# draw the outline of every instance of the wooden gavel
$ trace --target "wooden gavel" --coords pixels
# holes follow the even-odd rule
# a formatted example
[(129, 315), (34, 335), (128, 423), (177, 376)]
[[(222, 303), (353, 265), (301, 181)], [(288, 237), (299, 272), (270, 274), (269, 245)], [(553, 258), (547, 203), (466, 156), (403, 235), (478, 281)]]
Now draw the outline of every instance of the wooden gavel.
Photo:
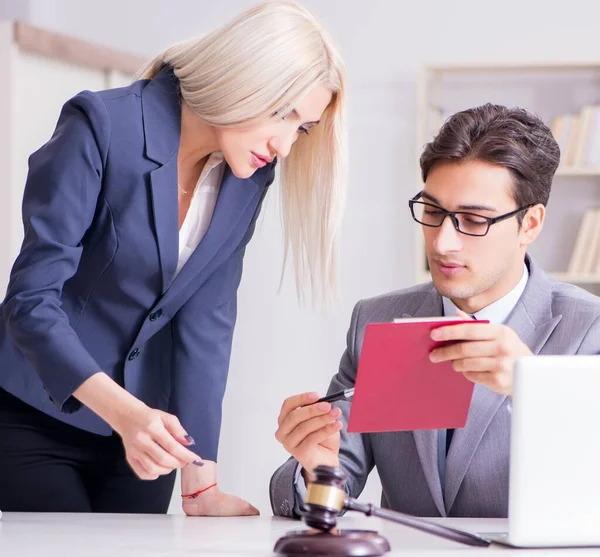
[(348, 496), (344, 490), (345, 474), (342, 469), (326, 466), (317, 466), (313, 472), (315, 478), (308, 486), (307, 496), (303, 506), (302, 517), (304, 521), (309, 527), (325, 532), (331, 531), (337, 525), (337, 519), (341, 512), (347, 510), (360, 512), (368, 516), (374, 516), (391, 521), (457, 542), (472, 546), (486, 547), (490, 545), (490, 541), (471, 533), (448, 527), (398, 512), (377, 507), (371, 504), (363, 504)]

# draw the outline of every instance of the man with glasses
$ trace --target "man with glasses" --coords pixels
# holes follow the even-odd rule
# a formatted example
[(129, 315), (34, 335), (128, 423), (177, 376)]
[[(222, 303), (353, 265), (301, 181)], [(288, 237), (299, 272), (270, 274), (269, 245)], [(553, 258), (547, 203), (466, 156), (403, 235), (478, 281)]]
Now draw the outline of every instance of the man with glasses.
[(398, 317), (456, 316), (489, 320), (490, 324), (445, 326), (431, 333), (434, 340), (455, 341), (430, 353), (432, 362), (451, 361), (454, 369), (476, 384), (466, 425), (463, 429), (364, 434), (341, 432), (350, 412), (350, 401), (310, 405), (318, 396), (313, 392), (287, 398), (282, 407), (276, 438), (293, 457), (275, 472), (270, 488), (273, 511), (276, 515), (297, 516), (310, 472), (319, 464), (340, 465), (348, 476), (346, 489), (354, 498), (360, 494), (373, 467), (377, 467), (383, 488), (382, 505), (411, 515), (428, 516), (507, 517), (508, 501), (510, 406), (515, 358), (535, 354), (600, 354), (600, 299), (579, 288), (551, 280), (526, 253), (542, 230), (553, 177), (560, 160), (559, 148), (546, 124), (526, 111), (489, 104), (454, 114), (424, 149), (420, 161), (424, 189), (408, 202), (412, 217), (422, 228), (432, 282), (358, 302), (355, 307), (339, 372), (332, 378), (329, 393), (353, 387), (365, 328), (369, 322), (386, 322)]

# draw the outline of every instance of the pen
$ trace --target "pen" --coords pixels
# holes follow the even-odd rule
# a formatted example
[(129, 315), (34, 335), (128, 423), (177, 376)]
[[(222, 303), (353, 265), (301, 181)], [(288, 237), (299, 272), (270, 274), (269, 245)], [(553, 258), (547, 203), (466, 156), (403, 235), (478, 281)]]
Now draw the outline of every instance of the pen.
[(323, 397), (317, 400), (316, 403), (323, 402), (331, 402), (343, 400), (347, 399), (353, 396), (354, 392), (354, 388), (349, 388)]

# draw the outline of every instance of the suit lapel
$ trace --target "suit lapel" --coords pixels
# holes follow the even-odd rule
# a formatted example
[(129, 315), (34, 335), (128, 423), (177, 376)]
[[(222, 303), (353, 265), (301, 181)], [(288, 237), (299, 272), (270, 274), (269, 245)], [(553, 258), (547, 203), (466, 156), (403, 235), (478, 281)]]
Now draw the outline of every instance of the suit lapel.
[[(412, 432), (418, 454), (428, 487), (438, 510), (441, 516), (446, 516), (438, 466), (438, 435), (437, 430), (416, 430)], [(433, 317), (443, 315), (443, 311), (442, 298), (432, 285), (430, 293), (425, 298), (421, 306), (411, 315), (406, 314), (402, 317)]]
[(504, 402), (506, 397), (497, 393), (486, 387), (479, 385), (475, 385), (467, 422), (465, 428), (455, 430), (447, 457), (446, 478), (444, 493), (445, 507), (449, 513), (473, 456), (483, 436), (494, 416)]
[[(473, 395), (466, 426), (455, 431), (447, 457), (445, 495), (446, 510), (450, 511), (470, 463), (490, 423), (506, 399), (506, 396), (497, 393), (486, 387), (476, 385)], [(553, 317), (551, 313), (551, 285), (545, 274), (540, 270), (528, 256), (527, 260), (530, 276), (524, 293), (507, 320), (506, 325), (513, 329), (534, 354), (538, 355), (560, 320), (561, 316)]]

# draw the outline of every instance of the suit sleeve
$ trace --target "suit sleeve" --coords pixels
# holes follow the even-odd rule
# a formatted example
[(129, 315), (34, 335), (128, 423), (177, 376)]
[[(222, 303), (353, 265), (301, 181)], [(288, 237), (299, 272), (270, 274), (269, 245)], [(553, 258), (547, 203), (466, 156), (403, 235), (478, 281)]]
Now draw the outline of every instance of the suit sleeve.
[[(340, 401), (332, 404), (342, 409), (342, 421), (344, 425), (341, 433), (340, 464), (347, 476), (346, 489), (347, 493), (353, 497), (358, 497), (363, 490), (374, 463), (371, 447), (368, 434), (348, 433), (347, 428), (351, 403), (347, 401)], [(290, 459), (279, 468), (272, 477), (270, 488), (271, 506), (275, 515), (297, 518), (294, 508), (298, 508), (296, 484), (298, 463), (294, 459)], [(357, 340), (358, 336), (361, 302), (355, 306), (352, 316), (351, 324), (347, 334), (347, 347), (341, 359), (338, 372), (332, 379), (328, 390), (328, 394), (353, 387), (355, 383), (360, 352), (360, 347)]]
[(586, 355), (600, 355), (600, 316), (594, 320), (594, 321), (585, 335), (577, 351), (577, 354)]
[(76, 273), (82, 250), (81, 240), (93, 219), (101, 186), (109, 136), (109, 124), (108, 115), (101, 98), (86, 90), (64, 104), (53, 137), (29, 158), (29, 170), (24, 193), (23, 208), (24, 239), (21, 250), (14, 264), (3, 306), (3, 315), (8, 333), (20, 350), (36, 371), (55, 404), (64, 412), (73, 412), (82, 405), (71, 394), (89, 377), (101, 369), (79, 339), (61, 308), (61, 296), (64, 283)]

